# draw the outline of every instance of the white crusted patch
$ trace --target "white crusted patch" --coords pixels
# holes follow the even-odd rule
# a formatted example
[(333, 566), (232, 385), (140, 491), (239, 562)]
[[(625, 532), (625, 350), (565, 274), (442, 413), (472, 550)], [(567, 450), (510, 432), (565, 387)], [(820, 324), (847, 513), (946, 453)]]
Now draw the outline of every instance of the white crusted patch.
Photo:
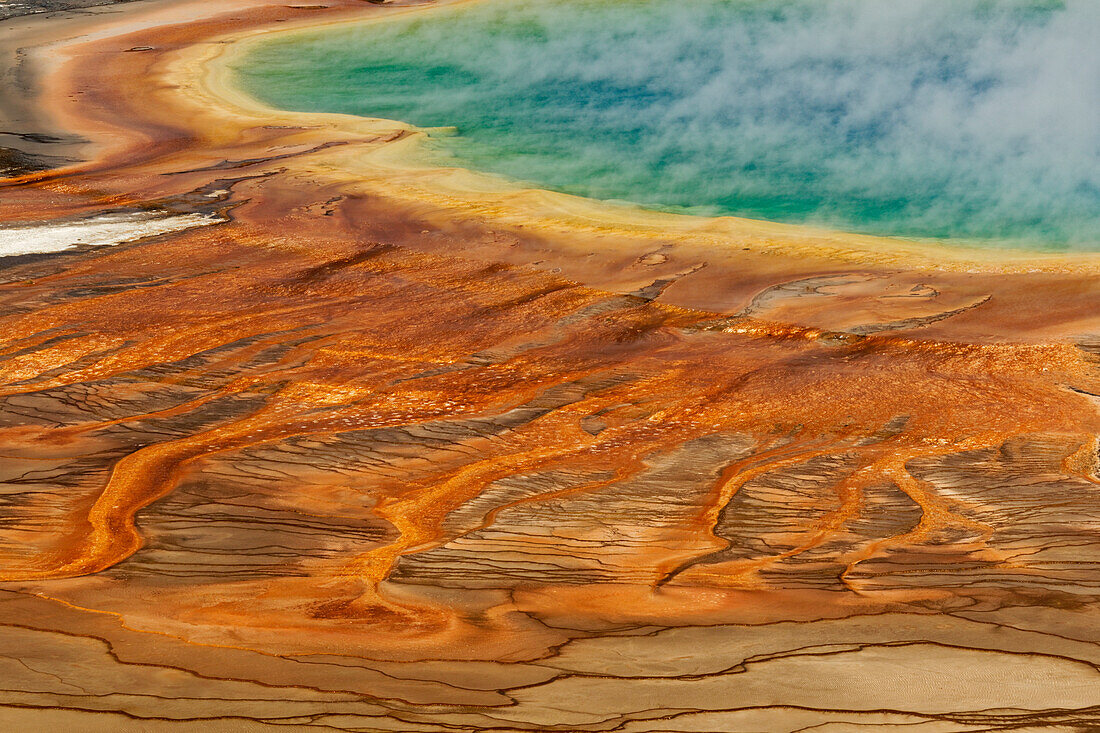
[(0, 257), (55, 252), (78, 246), (111, 246), (152, 236), (218, 223), (222, 220), (214, 215), (188, 214), (175, 216), (133, 215), (108, 215), (77, 221), (0, 227)]

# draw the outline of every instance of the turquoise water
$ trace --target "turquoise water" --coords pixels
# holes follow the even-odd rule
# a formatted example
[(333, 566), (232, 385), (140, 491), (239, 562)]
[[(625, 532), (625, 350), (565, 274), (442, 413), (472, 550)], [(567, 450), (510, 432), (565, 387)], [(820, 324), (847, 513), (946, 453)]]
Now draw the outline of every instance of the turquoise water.
[(1100, 18), (1100, 2), (1028, 0), (693, 0), (686, 2), (559, 0), (490, 1), (389, 23), (351, 26), (269, 40), (253, 50), (237, 70), (244, 88), (271, 105), (293, 110), (338, 112), (408, 121), (421, 127), (453, 127), (453, 134), (436, 134), (436, 155), (448, 162), (575, 194), (697, 214), (726, 214), (917, 238), (948, 238), (1044, 249), (1100, 249)]

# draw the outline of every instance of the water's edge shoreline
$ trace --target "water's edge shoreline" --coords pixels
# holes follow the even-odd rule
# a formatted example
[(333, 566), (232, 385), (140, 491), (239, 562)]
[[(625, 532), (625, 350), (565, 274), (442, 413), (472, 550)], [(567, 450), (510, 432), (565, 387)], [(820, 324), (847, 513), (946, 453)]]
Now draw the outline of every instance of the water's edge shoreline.
[[(514, 202), (512, 214), (524, 213), (538, 219), (537, 207), (568, 210), (587, 222), (638, 231), (713, 236), (712, 244), (736, 247), (748, 239), (756, 247), (783, 247), (796, 254), (919, 268), (1001, 272), (1027, 272), (1083, 268), (1100, 273), (1100, 252), (1044, 252), (1022, 248), (974, 246), (967, 243), (861, 234), (803, 224), (793, 224), (731, 216), (707, 216), (660, 211), (640, 205), (604, 201), (532, 187), (487, 172), (438, 164), (406, 140), (398, 153), (383, 156), (378, 170), (413, 172), (440, 179), (447, 194), (469, 197), (472, 206), (491, 193)], [(420, 145), (426, 137), (422, 131), (403, 121), (330, 113), (308, 113), (277, 109), (243, 90), (236, 78), (234, 68), (245, 63), (254, 45), (273, 39), (271, 30), (263, 29), (228, 35), (220, 52), (204, 58), (188, 60), (187, 67), (204, 70), (199, 83), (182, 68), (170, 72), (174, 81), (197, 92), (197, 96), (209, 94), (211, 102), (248, 115), (316, 121), (351, 130), (403, 129)], [(280, 42), (331, 27), (340, 21), (320, 21), (277, 30)], [(454, 0), (450, 2), (408, 6), (412, 12), (421, 13), (475, 4), (479, 0)], [(365, 26), (401, 19), (406, 13), (394, 12), (371, 18), (352, 19), (349, 23)], [(358, 160), (366, 169), (376, 161), (373, 157)], [(350, 180), (360, 171), (350, 166), (345, 171)]]

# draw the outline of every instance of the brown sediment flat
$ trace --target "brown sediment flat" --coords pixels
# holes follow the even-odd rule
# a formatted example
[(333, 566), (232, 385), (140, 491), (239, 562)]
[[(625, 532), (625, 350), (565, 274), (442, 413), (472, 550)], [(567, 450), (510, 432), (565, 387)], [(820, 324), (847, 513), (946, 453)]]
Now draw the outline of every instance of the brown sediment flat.
[(269, 111), (234, 90), (225, 67), (256, 35), (308, 23), (378, 20), (431, 8), (377, 6), (341, 0), (306, 7), (260, 0), (209, 2), (135, 3), (57, 39), (43, 23), (38, 47), (55, 61), (38, 82), (38, 109), (60, 128), (87, 139), (84, 164), (0, 182), (0, 219), (10, 226), (139, 211), (220, 216), (224, 222), (109, 247), (0, 259), (0, 666), (0, 719), (7, 729), (493, 731), (1093, 730), (1100, 726), (1100, 480), (1097, 476), (1100, 306), (1097, 258), (981, 253), (731, 219), (692, 219), (611, 207), (433, 166), (417, 151), (423, 134), (400, 123)]

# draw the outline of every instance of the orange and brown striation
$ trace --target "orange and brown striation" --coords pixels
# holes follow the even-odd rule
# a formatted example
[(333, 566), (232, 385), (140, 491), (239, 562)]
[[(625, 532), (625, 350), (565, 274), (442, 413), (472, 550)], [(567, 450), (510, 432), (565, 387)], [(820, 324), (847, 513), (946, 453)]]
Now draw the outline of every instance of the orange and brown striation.
[(121, 729), (474, 731), (693, 731), (1094, 729), (1100, 725), (1100, 492), (1096, 453), (1100, 426), (1100, 290), (1095, 259), (969, 263), (904, 251), (876, 257), (842, 235), (751, 227), (725, 234), (702, 222), (615, 223), (540, 192), (464, 193), (417, 173), (360, 162), (410, 142), (410, 132), (224, 105), (182, 81), (200, 74), (194, 55), (282, 21), (331, 21), (408, 11), (344, 0), (308, 6), (249, 0), (218, 4), (163, 0), (104, 15), (50, 52), (64, 57), (41, 78), (41, 105), (56, 122), (97, 142), (87, 163), (0, 182), (0, 219), (27, 227), (139, 212), (214, 217), (220, 223), (163, 232), (120, 245), (0, 258), (0, 583), (3, 684), (0, 715), (6, 726)]

